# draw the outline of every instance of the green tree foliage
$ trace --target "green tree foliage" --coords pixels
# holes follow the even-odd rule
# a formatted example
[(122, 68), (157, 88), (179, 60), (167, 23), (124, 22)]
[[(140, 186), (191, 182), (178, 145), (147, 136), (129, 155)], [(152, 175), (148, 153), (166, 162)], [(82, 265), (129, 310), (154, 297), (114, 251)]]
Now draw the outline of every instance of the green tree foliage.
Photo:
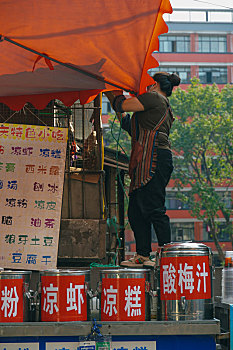
[(219, 254), (220, 259), (223, 260), (224, 256), (218, 240), (218, 217), (223, 217), (225, 221), (226, 232), (228, 233), (233, 247), (233, 228), (230, 217), (233, 213), (221, 196), (215, 191), (215, 187), (219, 187), (223, 184), (227, 189), (233, 186), (232, 178), (233, 170), (233, 85), (226, 85), (220, 92), (216, 84), (204, 86), (200, 85), (198, 79), (194, 78), (186, 92), (179, 88), (175, 91), (170, 99), (174, 114), (177, 118), (173, 125), (171, 134), (172, 148), (177, 156), (174, 157), (175, 169), (173, 175), (177, 186), (180, 190), (187, 186), (191, 188), (188, 196), (182, 195), (182, 191), (179, 192), (179, 196), (183, 201), (188, 203), (191, 214), (201, 220), (208, 225), (212, 236)]

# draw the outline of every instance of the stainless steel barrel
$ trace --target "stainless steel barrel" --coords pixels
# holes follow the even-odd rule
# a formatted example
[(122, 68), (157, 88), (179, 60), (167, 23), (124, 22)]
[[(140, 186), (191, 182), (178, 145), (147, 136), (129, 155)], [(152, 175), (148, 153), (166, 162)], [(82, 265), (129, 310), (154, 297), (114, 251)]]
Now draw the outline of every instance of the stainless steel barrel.
[(182, 320), (201, 320), (213, 318), (213, 304), (212, 281), (212, 253), (210, 248), (203, 244), (199, 243), (186, 242), (182, 243), (174, 243), (167, 244), (162, 247), (157, 261), (158, 293), (158, 319), (163, 320), (177, 321)]
[(150, 311), (150, 271), (147, 269), (111, 269), (109, 270), (102, 270), (100, 273), (100, 280), (98, 289), (100, 301), (100, 319), (103, 321), (149, 321), (151, 316)]
[(31, 271), (20, 271), (4, 270), (0, 269), (0, 289), (1, 299), (0, 318), (0, 322), (25, 322), (30, 320), (30, 299), (29, 288), (31, 275)]
[(90, 299), (89, 294), (90, 274), (90, 270), (60, 270), (56, 269), (54, 270), (48, 270), (40, 273), (40, 286), (39, 290), (40, 298), (40, 317), (41, 321), (49, 322), (70, 321), (85, 321), (90, 320)]

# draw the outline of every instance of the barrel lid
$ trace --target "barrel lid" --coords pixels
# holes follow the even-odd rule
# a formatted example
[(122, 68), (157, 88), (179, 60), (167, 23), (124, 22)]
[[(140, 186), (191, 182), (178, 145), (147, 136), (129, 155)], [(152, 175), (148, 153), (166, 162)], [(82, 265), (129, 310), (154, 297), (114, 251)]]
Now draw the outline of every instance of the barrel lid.
[(186, 251), (189, 255), (191, 253), (199, 255), (199, 254), (203, 255), (204, 254), (210, 254), (208, 253), (212, 250), (209, 247), (202, 243), (188, 241), (186, 242), (172, 242), (164, 245), (161, 249), (161, 254), (164, 255), (165, 255), (170, 252), (172, 253), (176, 253), (180, 252), (185, 253)]
[(0, 269), (0, 275), (31, 275), (32, 273), (32, 271), (28, 271), (24, 270), (20, 271), (20, 270), (15, 271), (13, 270), (6, 270)]
[(113, 273), (116, 274), (126, 274), (128, 273), (135, 274), (148, 273), (149, 271), (148, 269), (136, 268), (135, 269), (131, 268), (121, 268), (119, 269), (105, 269), (100, 271), (100, 273), (103, 273), (108, 274), (106, 273), (113, 274)]
[(86, 275), (90, 273), (90, 270), (74, 270), (56, 269), (49, 269), (47, 270), (41, 271), (40, 274), (42, 276), (64, 276), (71, 275), (69, 276), (80, 275)]

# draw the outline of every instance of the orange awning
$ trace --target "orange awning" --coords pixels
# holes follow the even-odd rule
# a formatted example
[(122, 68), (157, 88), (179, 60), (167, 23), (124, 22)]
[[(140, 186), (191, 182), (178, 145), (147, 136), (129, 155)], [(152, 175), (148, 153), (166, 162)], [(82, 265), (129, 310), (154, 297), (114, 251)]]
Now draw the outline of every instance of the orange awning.
[(0, 46), (0, 101), (8, 105), (11, 109), (18, 110), (22, 108), (26, 102), (32, 103), (36, 108), (41, 109), (47, 105), (49, 101), (56, 98), (62, 101), (65, 105), (70, 106), (78, 99), (83, 103), (90, 101), (101, 91), (121, 88), (127, 91), (138, 93), (144, 92), (146, 86), (152, 83), (152, 79), (147, 73), (148, 69), (158, 66), (157, 62), (152, 56), (152, 52), (159, 49), (158, 35), (167, 32), (167, 26), (162, 18), (163, 14), (172, 12), (169, 0), (22, 0), (5, 0), (0, 2), (0, 33), (1, 37)]

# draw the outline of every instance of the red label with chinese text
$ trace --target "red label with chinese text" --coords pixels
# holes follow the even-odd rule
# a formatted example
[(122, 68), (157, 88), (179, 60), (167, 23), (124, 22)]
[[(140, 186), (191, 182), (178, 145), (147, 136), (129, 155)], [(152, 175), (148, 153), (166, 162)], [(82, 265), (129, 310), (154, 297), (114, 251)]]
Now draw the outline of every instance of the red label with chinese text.
[(85, 289), (85, 275), (75, 276), (69, 275), (71, 276), (42, 276), (41, 279), (41, 321), (51, 321), (55, 322), (62, 321), (87, 321), (87, 299)]
[(145, 279), (143, 278), (134, 279), (122, 278), (119, 279), (115, 278), (103, 278), (102, 281), (101, 304), (101, 321), (145, 321)]
[(23, 313), (24, 309), (23, 305), (24, 301), (23, 290), (23, 279), (1, 279), (0, 282), (0, 322), (23, 322)]
[(183, 295), (187, 299), (207, 299), (211, 298), (211, 274), (209, 266), (209, 260), (208, 256), (183, 256), (181, 257), (165, 257), (161, 258), (160, 265), (160, 296), (161, 300), (179, 300)]

